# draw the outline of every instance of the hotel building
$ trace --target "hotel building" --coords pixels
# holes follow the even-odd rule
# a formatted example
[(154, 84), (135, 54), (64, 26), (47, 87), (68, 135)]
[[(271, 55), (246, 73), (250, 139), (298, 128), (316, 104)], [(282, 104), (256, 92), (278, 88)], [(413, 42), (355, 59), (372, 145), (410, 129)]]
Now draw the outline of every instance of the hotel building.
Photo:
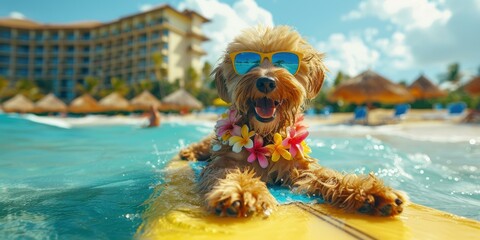
[[(124, 17), (110, 23), (89, 22), (69, 24), (42, 24), (28, 20), (12, 19), (0, 19), (0, 76), (4, 77), (13, 83), (21, 79), (52, 81), (53, 92), (62, 99), (68, 101), (76, 96), (75, 87), (77, 83), (83, 84), (85, 77), (90, 76), (100, 79), (105, 87), (109, 86), (111, 78), (115, 77), (126, 80), (130, 84), (145, 79), (156, 80), (155, 73), (156, 67), (161, 67), (164, 73), (162, 79), (172, 82), (178, 79), (183, 79), (188, 68), (193, 67), (199, 74), (201, 70), (201, 57), (206, 54), (201, 47), (201, 43), (208, 40), (201, 31), (202, 24), (210, 20), (193, 11), (187, 10), (180, 12), (168, 5), (163, 5), (146, 12)], [(161, 66), (155, 63), (154, 58), (162, 60)]]

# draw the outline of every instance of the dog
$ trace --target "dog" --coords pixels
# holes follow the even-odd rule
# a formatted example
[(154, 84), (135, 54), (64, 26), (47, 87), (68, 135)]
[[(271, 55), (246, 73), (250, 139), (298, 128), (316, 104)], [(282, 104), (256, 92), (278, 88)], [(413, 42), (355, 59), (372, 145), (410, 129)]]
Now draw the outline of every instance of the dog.
[(224, 55), (212, 73), (214, 77), (219, 96), (225, 101), (231, 103), (230, 111), (215, 125), (215, 134), (208, 137), (181, 150), (179, 154), (182, 159), (198, 161), (208, 161), (199, 178), (197, 189), (202, 196), (207, 210), (219, 216), (244, 217), (256, 214), (269, 215), (278, 204), (267, 188), (267, 184), (286, 186), (303, 193), (321, 197), (325, 202), (348, 211), (380, 216), (393, 216), (401, 213), (408, 200), (406, 194), (384, 185), (382, 181), (372, 174), (359, 176), (352, 174), (343, 174), (319, 165), (317, 160), (308, 156), (310, 149), (305, 141), (308, 132), (302, 116), (305, 105), (319, 94), (327, 69), (323, 62), (324, 55), (316, 50), (304, 40), (298, 32), (287, 26), (266, 27), (256, 26), (245, 30), (229, 44)]

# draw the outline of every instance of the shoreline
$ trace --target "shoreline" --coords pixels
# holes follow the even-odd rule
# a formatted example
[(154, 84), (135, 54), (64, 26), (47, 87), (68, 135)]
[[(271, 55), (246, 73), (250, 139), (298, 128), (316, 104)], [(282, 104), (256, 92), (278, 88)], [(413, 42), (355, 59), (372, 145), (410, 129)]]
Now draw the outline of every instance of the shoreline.
[[(372, 125), (352, 124), (353, 113), (334, 113), (327, 117), (316, 115), (307, 115), (304, 120), (311, 126), (310, 131), (312, 135), (332, 134), (339, 135), (389, 135), (424, 141), (455, 142), (462, 142), (466, 141), (472, 144), (480, 144), (480, 124), (465, 123), (461, 123), (462, 116), (451, 118), (438, 118), (444, 113), (432, 110), (413, 110), (407, 114), (405, 119), (397, 121), (390, 121), (389, 116), (393, 116), (393, 110), (376, 109), (371, 112), (369, 118)], [(148, 118), (141, 115), (118, 115), (114, 116), (98, 115), (88, 115), (84, 117), (68, 117), (46, 116), (39, 116), (32, 114), (4, 114), (8, 117), (21, 118), (33, 122), (66, 129), (81, 127), (108, 126), (128, 125), (142, 127), (148, 125)], [(161, 114), (161, 123), (197, 124), (206, 125), (213, 127), (219, 115), (213, 114), (193, 113), (188, 115), (165, 114)]]

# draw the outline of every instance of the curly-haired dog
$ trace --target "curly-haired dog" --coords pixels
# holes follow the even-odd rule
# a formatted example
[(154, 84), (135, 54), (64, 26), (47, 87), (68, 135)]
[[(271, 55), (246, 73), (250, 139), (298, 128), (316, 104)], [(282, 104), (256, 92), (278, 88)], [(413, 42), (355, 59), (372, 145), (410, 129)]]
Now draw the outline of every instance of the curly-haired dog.
[(182, 150), (179, 155), (184, 159), (210, 161), (201, 174), (197, 188), (204, 198), (207, 208), (218, 215), (244, 217), (254, 213), (268, 214), (278, 205), (265, 184), (274, 184), (288, 186), (311, 195), (321, 196), (326, 202), (351, 212), (355, 211), (372, 215), (391, 216), (400, 214), (407, 199), (403, 193), (386, 186), (372, 174), (364, 176), (350, 174), (346, 175), (320, 166), (317, 161), (307, 155), (310, 149), (304, 140), (308, 134), (301, 115), (305, 104), (316, 96), (320, 90), (326, 69), (322, 61), (323, 55), (310, 46), (297, 32), (286, 26), (276, 27), (257, 27), (246, 30), (229, 44), (223, 59), (213, 72), (220, 97), (227, 102), (232, 103), (229, 113), (217, 122), (215, 129), (216, 135), (209, 137)]

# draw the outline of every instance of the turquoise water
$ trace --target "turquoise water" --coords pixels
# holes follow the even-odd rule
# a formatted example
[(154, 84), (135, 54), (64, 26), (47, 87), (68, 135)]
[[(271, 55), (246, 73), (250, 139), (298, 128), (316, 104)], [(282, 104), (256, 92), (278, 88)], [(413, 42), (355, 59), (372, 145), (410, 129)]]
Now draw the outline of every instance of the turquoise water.
[[(213, 123), (188, 125), (172, 122), (165, 122), (159, 128), (144, 129), (133, 126), (85, 127), (66, 129), (38, 124), (19, 118), (0, 114), (0, 239), (28, 238), (37, 239), (53, 238), (68, 239), (74, 238), (89, 239), (128, 239), (132, 237), (141, 221), (140, 214), (143, 208), (142, 204), (152, 192), (152, 187), (161, 181), (161, 170), (172, 156), (183, 146), (200, 139), (211, 131)], [(480, 220), (480, 179), (479, 168), (480, 150), (479, 145), (461, 141), (453, 143), (420, 141), (399, 137), (387, 136), (350, 135), (344, 132), (340, 133), (324, 132), (313, 127), (309, 142), (313, 150), (313, 156), (319, 159), (321, 164), (341, 171), (363, 173), (374, 172), (391, 185), (408, 193), (413, 201), (422, 204), (471, 218)]]

